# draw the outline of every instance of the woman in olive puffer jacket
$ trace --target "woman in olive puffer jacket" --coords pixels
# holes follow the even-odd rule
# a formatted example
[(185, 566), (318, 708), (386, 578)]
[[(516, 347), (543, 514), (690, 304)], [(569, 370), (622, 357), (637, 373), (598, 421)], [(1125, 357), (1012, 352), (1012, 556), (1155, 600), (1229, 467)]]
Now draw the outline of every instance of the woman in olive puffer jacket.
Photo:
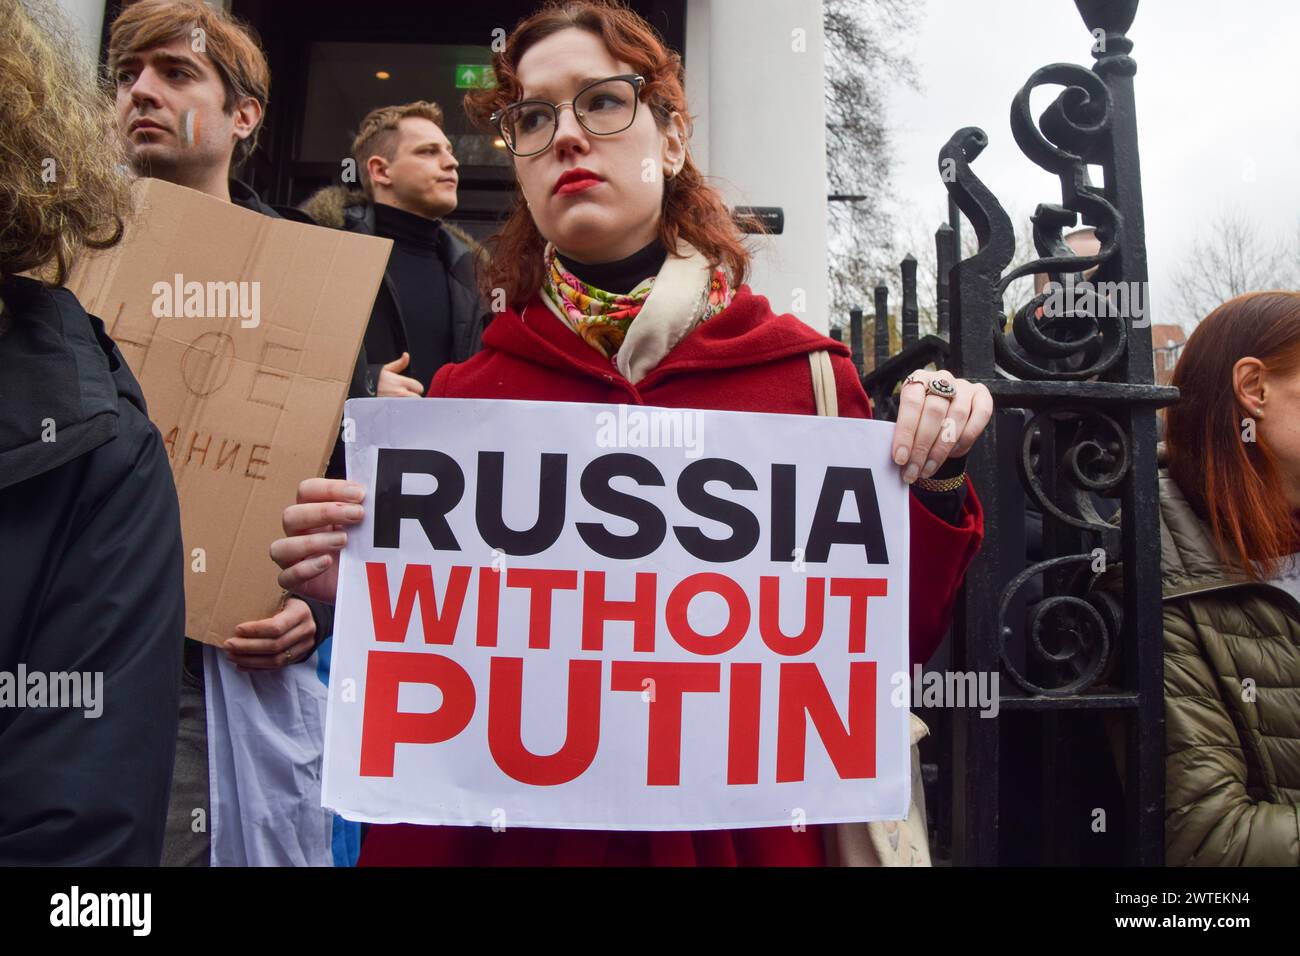
[(1160, 480), (1166, 716), (1166, 855), (1168, 864), (1296, 866), (1300, 861), (1300, 552), (1296, 516), (1300, 509), (1300, 292), (1268, 292), (1239, 297), (1214, 310), (1190, 337), (1172, 380), (1182, 397), (1167, 415), (1167, 446)]

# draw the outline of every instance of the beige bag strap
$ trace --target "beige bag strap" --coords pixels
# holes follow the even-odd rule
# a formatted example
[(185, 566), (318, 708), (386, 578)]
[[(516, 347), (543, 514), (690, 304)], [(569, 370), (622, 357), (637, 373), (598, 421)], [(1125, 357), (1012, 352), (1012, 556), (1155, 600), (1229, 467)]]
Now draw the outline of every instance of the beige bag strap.
[[(834, 866), (931, 866), (918, 742), (929, 731), (916, 714), (910, 714), (910, 731), (912, 774), (912, 803), (907, 817), (901, 821), (880, 821), (862, 824), (839, 824), (825, 827), (823, 833), (828, 863)], [(838, 398), (832, 365), (828, 351), (823, 350), (809, 354), (816, 411), (819, 416), (838, 417)]]
[(828, 350), (821, 350), (809, 354), (812, 377), (812, 383), (817, 416), (838, 417), (838, 399), (833, 370)]

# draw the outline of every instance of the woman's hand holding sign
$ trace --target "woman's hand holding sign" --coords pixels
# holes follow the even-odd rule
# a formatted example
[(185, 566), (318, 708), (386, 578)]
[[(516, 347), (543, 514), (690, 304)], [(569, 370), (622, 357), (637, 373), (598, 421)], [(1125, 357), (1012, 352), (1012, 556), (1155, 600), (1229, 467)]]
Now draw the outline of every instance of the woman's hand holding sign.
[(334, 603), (338, 581), (338, 553), (347, 543), (346, 529), (361, 522), (364, 517), (365, 488), (347, 480), (312, 478), (299, 484), (297, 503), (286, 508), (281, 522), (287, 536), (272, 542), (270, 556), (282, 569), (278, 579), (280, 586), (288, 591), (328, 603)]
[(967, 454), (990, 420), (994, 409), (991, 395), (986, 386), (953, 377), (950, 372), (921, 369), (909, 375), (900, 392), (893, 451), (894, 463), (904, 467), (903, 480), (910, 485), (918, 479), (931, 477), (949, 457), (960, 457)]

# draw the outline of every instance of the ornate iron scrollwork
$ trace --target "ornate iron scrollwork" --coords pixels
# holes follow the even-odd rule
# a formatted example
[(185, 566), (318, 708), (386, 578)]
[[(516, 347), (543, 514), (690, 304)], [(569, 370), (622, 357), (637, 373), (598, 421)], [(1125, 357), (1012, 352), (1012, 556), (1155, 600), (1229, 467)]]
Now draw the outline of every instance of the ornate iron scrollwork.
[[(976, 255), (958, 264), (959, 274), (975, 271), (994, 285), (998, 321), (989, 329), (998, 366), (1011, 377), (1032, 380), (1081, 381), (1107, 373), (1123, 358), (1128, 327), (1121, 309), (1096, 286), (1081, 279), (1086, 270), (1109, 263), (1123, 239), (1122, 217), (1091, 180), (1087, 167), (1107, 145), (1113, 113), (1111, 95), (1103, 80), (1094, 72), (1073, 64), (1053, 64), (1035, 71), (1014, 99), (1010, 121), (1017, 144), (1032, 161), (1061, 180), (1062, 203), (1039, 205), (1033, 218), (1037, 258), (1002, 274), (1014, 254), (1014, 230), (1001, 205), (969, 167), (989, 142), (984, 131), (970, 126), (957, 132), (939, 153), (940, 168), (958, 206), (971, 221), (981, 245)], [(1041, 272), (1054, 284), (1017, 310), (1008, 331), (1001, 301), (1012, 281)], [(1102, 247), (1093, 255), (1076, 255), (1065, 242), (1062, 233), (1081, 220), (1094, 228)], [(1035, 123), (1030, 110), (1033, 90), (1051, 84), (1065, 87)], [(1062, 275), (1079, 278), (1061, 289)]]
[[(1038, 206), (1033, 217), (1033, 260), (1012, 269), (1016, 233), (1002, 206), (970, 167), (989, 141), (980, 128), (959, 129), (939, 153), (939, 171), (952, 203), (968, 218), (981, 244), (976, 254), (952, 267), (950, 281), (952, 370), (989, 387), (997, 409), (993, 426), (969, 454), (967, 468), (985, 509), (985, 546), (969, 569), (955, 623), (952, 659), (968, 669), (998, 671), (1008, 678), (1003, 707), (1043, 718), (1002, 724), (954, 711), (952, 826), (956, 863), (995, 864), (1013, 842), (998, 827), (1007, 792), (1034, 787), (1042, 818), (1036, 847), (1021, 854), (1037, 860), (1078, 860), (1080, 809), (1099, 805), (1060, 775), (1054, 751), (1067, 724), (1077, 732), (1121, 717), (1130, 744), (1122, 761), (1125, 825), (1123, 859), (1156, 866), (1163, 858), (1162, 620), (1154, 409), (1177, 399), (1176, 390), (1154, 384), (1146, 309), (1127, 311), (1134, 294), (1146, 295), (1147, 270), (1130, 29), (1139, 0), (1074, 0), (1091, 34), (1094, 68), (1054, 63), (1032, 73), (1011, 105), (1011, 131), (1023, 154), (1060, 180), (1060, 200)], [(1041, 290), (1025, 305), (1008, 309), (1007, 292), (1014, 279), (1040, 274), (1065, 288)], [(1081, 255), (1066, 242), (1066, 232), (1080, 222), (1093, 228), (1099, 246)], [(1048, 86), (1061, 88), (1036, 118), (1030, 102)], [(1115, 504), (1123, 505), (1122, 522), (1107, 521)], [(1089, 170), (1098, 166), (1105, 181), (1094, 185)]]
[[(1110, 667), (1112, 650), (1120, 632), (1122, 620), (1118, 604), (1110, 594), (1090, 590), (1092, 567), (1096, 559), (1092, 554), (1077, 554), (1054, 558), (1034, 564), (1017, 575), (1002, 593), (997, 611), (1002, 669), (1020, 688), (1030, 694), (1046, 696), (1065, 696), (1092, 687)], [(1043, 598), (1034, 605), (1027, 622), (1027, 650), (1032, 650), (1039, 664), (1053, 665), (1067, 673), (1051, 686), (1030, 679), (1010, 658), (1006, 644), (1013, 631), (1005, 623), (1015, 596), (1033, 578), (1052, 572), (1058, 572), (1072, 566), (1079, 568), (1062, 591)]]
[[(1075, 64), (1055, 64), (1036, 70), (1015, 97), (1010, 113), (1013, 135), (1025, 156), (1060, 179), (1063, 203), (1040, 205), (1033, 216), (1035, 246), (1039, 257), (1008, 272), (998, 284), (999, 296), (1019, 277), (1041, 273), (1049, 275), (1049, 290), (1038, 294), (1016, 312), (1009, 335), (995, 335), (995, 352), (1000, 366), (1021, 379), (1084, 380), (1107, 372), (1123, 357), (1127, 328), (1119, 309), (1092, 284), (1081, 280), (1085, 270), (1108, 263), (1122, 239), (1122, 220), (1115, 208), (1091, 182), (1087, 163), (1098, 158), (1106, 143), (1113, 114), (1111, 94), (1099, 75)], [(1063, 240), (1062, 233), (1080, 219), (1095, 228), (1101, 247), (1095, 255), (1076, 255)], [(1031, 112), (1032, 91), (1045, 85), (1060, 85), (1064, 88), (1035, 124)], [(1080, 282), (1069, 282), (1063, 295), (1061, 275), (1080, 276)]]
[(959, 287), (962, 276), (980, 279), (995, 287), (1014, 256), (1015, 243), (1012, 223), (995, 196), (972, 170), (971, 165), (989, 144), (987, 134), (979, 127), (965, 127), (954, 134), (939, 152), (939, 170), (953, 200), (972, 225), (979, 242), (979, 249), (975, 254), (957, 263), (953, 270)]
[[(1088, 269), (1108, 266), (1123, 241), (1123, 217), (1089, 178), (1088, 162), (1099, 161), (1108, 141), (1113, 114), (1112, 94), (1097, 73), (1073, 64), (1052, 64), (1034, 72), (1013, 100), (1010, 124), (1019, 147), (1032, 161), (1060, 178), (1062, 203), (1039, 205), (1033, 218), (1036, 259), (1010, 270), (1015, 234), (1007, 214), (970, 166), (987, 145), (987, 135), (973, 126), (956, 132), (939, 154), (950, 194), (972, 224), (980, 241), (979, 252), (955, 266), (954, 288), (988, 289), (992, 371), (1002, 378), (1030, 382), (1088, 382), (1115, 370), (1126, 353), (1128, 329), (1124, 318), (1098, 287), (1081, 281)], [(1079, 563), (1092, 567), (1094, 553), (1050, 557), (1019, 572), (1000, 590), (998, 623), (1002, 665), (1011, 679), (1028, 693), (1054, 696), (1083, 692), (1107, 672), (1121, 617), (1114, 597), (1091, 591), (1092, 580), (1080, 575), (1063, 576), (1060, 569)], [(1049, 520), (1109, 544), (1118, 539), (1118, 530), (1098, 511), (1099, 498), (1116, 496), (1129, 473), (1132, 459), (1129, 436), (1116, 418), (1092, 406), (1051, 404), (1035, 413), (1021, 428), (1017, 470), (1028, 500)], [(1004, 623), (1020, 590), (1044, 573), (1055, 586), (1025, 612), (1026, 649), (1055, 680), (1031, 679), (1012, 663), (1005, 650), (1006, 636), (1015, 632)], [(1009, 324), (1001, 304), (1009, 285), (1018, 278), (1042, 272), (1054, 283), (1016, 311)], [(1092, 255), (1075, 254), (1062, 235), (1081, 218), (1095, 228), (1101, 248)], [(1034, 90), (1047, 85), (1065, 86), (1035, 124), (1029, 103)], [(1050, 462), (1035, 451), (1036, 441), (1045, 430), (1051, 430)], [(980, 334), (966, 317), (966, 335)], [(1102, 551), (1112, 561), (1116, 555), (1113, 546)]]
[[(1017, 462), (1022, 483), (1028, 495), (1044, 513), (1071, 527), (1101, 533), (1113, 532), (1116, 528), (1097, 511), (1094, 495), (1114, 496), (1130, 467), (1129, 439), (1123, 428), (1110, 416), (1090, 406), (1066, 406), (1047, 409), (1033, 416), (1022, 429), (1021, 452)], [(1048, 492), (1037, 472), (1041, 464), (1033, 450), (1034, 440), (1047, 422), (1060, 426), (1070, 422), (1076, 426), (1072, 441), (1058, 456), (1055, 473), (1055, 495)]]

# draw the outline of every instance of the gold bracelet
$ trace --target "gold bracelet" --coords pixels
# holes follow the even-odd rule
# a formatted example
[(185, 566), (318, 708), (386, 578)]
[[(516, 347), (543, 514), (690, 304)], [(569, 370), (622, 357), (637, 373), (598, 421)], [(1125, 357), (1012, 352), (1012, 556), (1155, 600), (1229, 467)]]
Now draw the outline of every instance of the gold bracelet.
[(931, 478), (919, 478), (914, 482), (915, 487), (928, 492), (950, 492), (962, 487), (966, 481), (966, 474), (964, 470), (961, 474), (950, 478), (939, 480)]

